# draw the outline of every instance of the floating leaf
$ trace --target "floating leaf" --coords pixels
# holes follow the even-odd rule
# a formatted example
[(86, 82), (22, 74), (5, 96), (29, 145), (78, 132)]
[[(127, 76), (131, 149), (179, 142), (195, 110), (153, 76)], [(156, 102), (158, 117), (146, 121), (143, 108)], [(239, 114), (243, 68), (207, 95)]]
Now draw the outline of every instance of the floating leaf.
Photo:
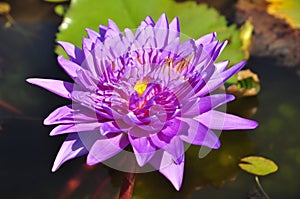
[(274, 17), (285, 19), (292, 27), (296, 28), (300, 28), (300, 12), (299, 14), (300, 6), (300, 0), (265, 0), (269, 3), (270, 3), (267, 8), (267, 12), (270, 14), (276, 16)]
[[(162, 13), (166, 13), (170, 20), (176, 16), (180, 17), (181, 27), (181, 32), (192, 38), (198, 38), (203, 35), (212, 32), (218, 32), (218, 39), (222, 41), (229, 40), (229, 45), (221, 55), (220, 60), (229, 59), (233, 65), (244, 58), (243, 50), (241, 49), (242, 43), (239, 37), (239, 32), (234, 25), (228, 27), (225, 17), (219, 15), (215, 9), (209, 8), (204, 4), (197, 5), (196, 2), (189, 1), (180, 3), (170, 0), (152, 0), (147, 2), (138, 0), (125, 0), (103, 1), (99, 4), (99, 0), (75, 0), (77, 1), (72, 1), (63, 21), (59, 28), (59, 32), (57, 35), (57, 41), (68, 41), (80, 47), (83, 35), (86, 35), (85, 30), (87, 27), (98, 31), (99, 24), (107, 24), (107, 19), (112, 19), (119, 27), (122, 31), (125, 27), (132, 28), (136, 28), (140, 25), (140, 21), (144, 19), (148, 15), (152, 16), (156, 21)], [(64, 54), (63, 50), (60, 47), (56, 49), (56, 53), (60, 54)]]
[(236, 83), (232, 81), (226, 83), (230, 85), (226, 90), (226, 92), (229, 93), (233, 94), (238, 97), (241, 97), (254, 96), (258, 94), (260, 90), (260, 82), (258, 76), (254, 73), (248, 69), (246, 70), (242, 70), (237, 73), (236, 78)]
[(264, 158), (265, 157), (255, 156), (247, 156), (249, 157), (242, 158), (241, 161), (243, 163), (239, 163), (239, 167), (243, 170), (247, 172), (255, 175), (264, 176), (277, 171), (278, 169), (278, 167), (272, 160)]

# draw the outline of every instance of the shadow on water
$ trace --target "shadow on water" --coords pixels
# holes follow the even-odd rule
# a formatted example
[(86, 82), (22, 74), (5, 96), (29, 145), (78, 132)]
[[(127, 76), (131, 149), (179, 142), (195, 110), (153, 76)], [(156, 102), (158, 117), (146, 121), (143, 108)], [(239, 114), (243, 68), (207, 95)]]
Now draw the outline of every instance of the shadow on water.
[[(96, 198), (112, 198), (117, 195), (121, 180), (122, 173), (110, 169), (100, 164), (94, 167), (84, 167), (85, 158), (79, 158), (66, 163), (55, 173), (51, 173), (51, 167), (57, 152), (65, 136), (49, 137), (48, 135), (52, 127), (46, 127), (42, 125), (43, 119), (54, 109), (69, 102), (42, 89), (26, 84), (25, 79), (29, 77), (43, 77), (69, 80), (63, 70), (59, 68), (53, 51), (55, 35), (60, 19), (54, 17), (50, 20), (42, 20), (16, 22), (15, 27), (4, 29), (0, 23), (0, 100), (17, 109), (19, 112), (2, 105), (0, 109), (0, 122), (2, 129), (0, 133), (0, 177), (1, 181), (0, 192), (1, 198)], [(300, 79), (293, 71), (276, 66), (271, 60), (251, 58), (247, 66), (259, 74), (262, 86), (262, 90), (258, 97), (241, 99), (229, 104), (229, 111), (245, 117), (252, 117), (260, 123), (259, 128), (253, 131), (233, 132), (223, 132), (221, 136), (222, 146), (220, 150), (213, 151), (203, 159), (198, 158), (199, 147), (190, 147), (187, 153), (185, 173), (182, 190), (178, 193), (163, 176), (155, 172), (138, 175), (134, 194), (136, 198), (246, 198), (250, 191), (256, 187), (253, 177), (239, 170), (237, 164), (241, 157), (252, 154), (267, 156), (279, 164), (279, 172), (261, 179), (265, 189), (272, 198), (297, 198), (300, 192), (298, 188), (300, 176), (298, 171), (300, 164), (299, 132), (300, 126), (299, 119)]]

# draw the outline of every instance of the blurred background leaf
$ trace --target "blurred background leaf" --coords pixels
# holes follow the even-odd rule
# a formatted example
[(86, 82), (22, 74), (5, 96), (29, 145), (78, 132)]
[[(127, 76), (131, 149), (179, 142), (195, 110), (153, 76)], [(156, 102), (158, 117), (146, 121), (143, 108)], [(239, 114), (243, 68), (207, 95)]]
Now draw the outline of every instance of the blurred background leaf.
[(275, 17), (284, 19), (294, 28), (300, 28), (300, 0), (265, 0), (269, 3), (270, 3), (267, 8), (267, 12), (270, 14), (275, 16)]
[[(219, 59), (222, 60), (227, 59), (231, 60), (231, 63), (236, 63), (245, 58), (240, 37), (240, 32), (235, 25), (227, 26), (226, 18), (222, 16), (214, 9), (208, 8), (206, 4), (200, 4), (198, 5), (194, 2), (183, 2), (179, 3), (171, 0), (153, 0), (146, 3), (144, 1), (136, 0), (126, 0), (104, 1), (99, 2), (99, 0), (78, 0), (74, 1), (71, 1), (70, 6), (59, 28), (59, 32), (57, 35), (57, 41), (68, 41), (80, 47), (83, 35), (86, 35), (85, 30), (87, 27), (98, 31), (98, 25), (102, 24), (106, 25), (108, 19), (114, 20), (119, 27), (121, 31), (125, 28), (137, 28), (142, 20), (148, 15), (152, 16), (156, 21), (162, 13), (166, 13), (170, 20), (176, 16), (179, 17), (181, 24), (181, 32), (189, 37), (196, 38), (214, 31), (218, 33), (217, 38), (222, 41), (229, 40), (229, 44), (224, 51)], [(59, 46), (56, 50), (56, 54), (65, 54)]]

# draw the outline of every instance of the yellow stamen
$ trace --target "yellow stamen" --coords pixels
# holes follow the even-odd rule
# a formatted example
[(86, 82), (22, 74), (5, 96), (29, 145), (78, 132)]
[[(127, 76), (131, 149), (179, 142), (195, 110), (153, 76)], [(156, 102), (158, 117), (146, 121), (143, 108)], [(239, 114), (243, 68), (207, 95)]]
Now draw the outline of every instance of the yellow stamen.
[(142, 96), (148, 84), (148, 81), (144, 80), (142, 81), (137, 81), (134, 87), (134, 90), (139, 94), (137, 95)]

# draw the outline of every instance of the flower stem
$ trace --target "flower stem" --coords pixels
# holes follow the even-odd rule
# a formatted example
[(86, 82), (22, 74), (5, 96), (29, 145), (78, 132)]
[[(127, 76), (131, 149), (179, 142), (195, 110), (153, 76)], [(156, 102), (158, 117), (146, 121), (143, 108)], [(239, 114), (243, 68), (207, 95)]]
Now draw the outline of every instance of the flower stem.
[(266, 198), (266, 199), (270, 199), (270, 198), (266, 192), (264, 190), (259, 180), (258, 176), (255, 176), (255, 180), (260, 190)]
[(133, 188), (134, 190), (135, 178), (135, 173), (130, 173), (126, 172), (124, 175), (123, 181), (121, 187), (120, 193), (119, 195), (119, 199), (130, 199), (132, 198)]

